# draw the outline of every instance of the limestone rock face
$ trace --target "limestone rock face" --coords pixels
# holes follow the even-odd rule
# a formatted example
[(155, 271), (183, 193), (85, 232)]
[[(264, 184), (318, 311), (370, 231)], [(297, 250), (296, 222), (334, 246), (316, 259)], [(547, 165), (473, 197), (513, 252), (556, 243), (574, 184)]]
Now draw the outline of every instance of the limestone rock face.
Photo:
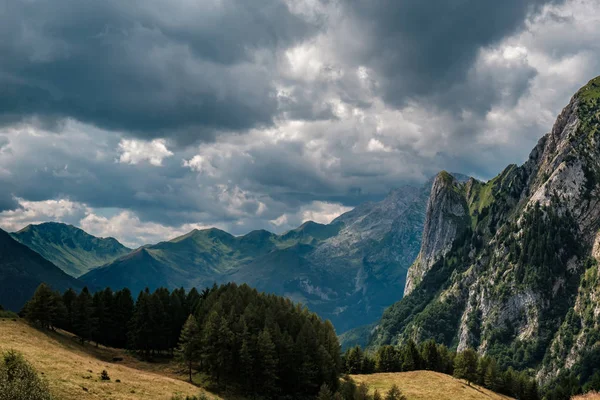
[(404, 295), (408, 295), (435, 263), (450, 250), (455, 239), (468, 225), (470, 220), (469, 212), (464, 194), (464, 185), (451, 175), (444, 171), (435, 176), (428, 203), (421, 247), (418, 257), (408, 271)]
[(600, 78), (596, 78), (578, 92), (559, 115), (550, 133), (542, 137), (523, 166), (511, 165), (495, 178), (485, 183), (473, 179), (458, 185), (440, 174), (434, 183), (429, 201), (420, 253), (408, 274), (404, 298), (386, 310), (372, 337), (372, 344), (397, 343), (411, 338), (418, 341), (433, 338), (459, 350), (469, 347), (498, 358), (503, 367), (537, 370), (540, 383), (548, 382), (560, 373), (584, 362), (589, 353), (600, 350), (596, 337), (600, 337), (600, 275), (598, 269), (600, 258)]

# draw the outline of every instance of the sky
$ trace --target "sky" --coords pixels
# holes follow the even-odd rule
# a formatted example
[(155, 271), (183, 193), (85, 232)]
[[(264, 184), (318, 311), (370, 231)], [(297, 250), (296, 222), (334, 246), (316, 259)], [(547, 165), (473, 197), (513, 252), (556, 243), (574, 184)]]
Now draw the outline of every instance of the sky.
[(12, 232), (32, 223), (58, 221), (73, 224), (96, 236), (112, 236), (131, 247), (166, 240), (196, 228), (217, 227), (238, 235), (259, 228), (281, 233), (309, 220), (325, 223), (362, 202), (377, 200), (403, 184), (420, 184), (442, 169), (489, 180), (510, 163), (523, 163), (539, 138), (550, 130), (556, 117), (578, 88), (600, 73), (600, 4), (594, 0), (160, 0), (11, 0), (0, 3), (0, 227)]

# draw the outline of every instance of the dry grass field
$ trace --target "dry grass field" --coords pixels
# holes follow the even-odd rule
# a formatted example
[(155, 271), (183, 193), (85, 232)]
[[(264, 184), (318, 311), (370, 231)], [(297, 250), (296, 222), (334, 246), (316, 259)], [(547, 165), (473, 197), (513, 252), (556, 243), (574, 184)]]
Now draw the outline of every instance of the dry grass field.
[(571, 399), (575, 400), (600, 400), (600, 393), (596, 392), (591, 392), (584, 395), (582, 395), (576, 396)]
[[(65, 332), (44, 332), (37, 330), (20, 320), (0, 319), (0, 352), (10, 349), (14, 349), (22, 353), (25, 357), (47, 380), (53, 394), (60, 400), (99, 399), (130, 400), (145, 399), (170, 399), (175, 395), (199, 395), (203, 390), (184, 381), (185, 377), (179, 374), (173, 363), (145, 363), (120, 350), (87, 344), (83, 346), (71, 335)], [(101, 370), (107, 370), (111, 381), (100, 381)], [(216, 395), (207, 393), (208, 399), (222, 399)], [(123, 361), (114, 363), (112, 357), (122, 357)]]
[(383, 395), (395, 383), (402, 391), (408, 400), (506, 400), (511, 398), (493, 392), (475, 385), (469, 386), (464, 382), (447, 375), (435, 372), (427, 371), (412, 371), (414, 372), (394, 373), (383, 373), (368, 375), (353, 375), (352, 378), (358, 383), (363, 382), (369, 386), (371, 392), (377, 389)]

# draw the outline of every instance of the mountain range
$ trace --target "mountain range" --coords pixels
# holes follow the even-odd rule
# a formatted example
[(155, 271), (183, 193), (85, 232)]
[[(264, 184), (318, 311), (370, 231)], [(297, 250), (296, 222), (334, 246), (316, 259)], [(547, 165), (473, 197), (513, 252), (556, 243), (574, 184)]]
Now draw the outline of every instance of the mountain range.
[(419, 341), (431, 338), (460, 350), (470, 347), (497, 358), (503, 367), (510, 366), (520, 370), (531, 368), (536, 370), (539, 383), (550, 384), (572, 373), (584, 382), (589, 379), (600, 358), (600, 276), (597, 271), (600, 249), (600, 78), (596, 78), (576, 93), (560, 114), (551, 131), (541, 138), (523, 166), (510, 165), (494, 179), (484, 183), (473, 178), (462, 183), (443, 171), (435, 178), (428, 203), (420, 253), (408, 271), (403, 299), (388, 308), (371, 333), (370, 346), (400, 343), (410, 338)]
[(26, 246), (16, 241), (6, 232), (0, 229), (0, 304), (6, 309), (18, 311), (31, 296), (39, 284), (43, 282), (48, 284), (56, 290), (64, 291), (70, 287), (77, 290), (83, 289), (84, 284), (75, 278), (70, 276), (40, 255)]
[(113, 238), (97, 238), (74, 226), (53, 222), (48, 222), (37, 225), (29, 225), (21, 230), (11, 234), (14, 239), (27, 246), (53, 263), (71, 276), (78, 277), (92, 269), (103, 265), (132, 251)]
[[(129, 287), (134, 293), (147, 288), (205, 287), (214, 283), (239, 282), (298, 301), (333, 322), (343, 341), (366, 342), (370, 347), (431, 339), (459, 350), (474, 348), (497, 359), (501, 367), (536, 371), (539, 383), (551, 384), (572, 371), (584, 382), (600, 360), (600, 158), (600, 76), (579, 90), (558, 117), (551, 131), (541, 138), (523, 165), (510, 165), (488, 182), (443, 171), (423, 186), (407, 186), (391, 191), (383, 201), (366, 203), (326, 224), (310, 222), (281, 235), (261, 230), (237, 237), (218, 229), (195, 230), (178, 238), (130, 251), (113, 239), (97, 239), (74, 227), (58, 224), (33, 225), (11, 235), (0, 230), (0, 304), (17, 310), (42, 280), (59, 289), (84, 286), (120, 288)], [(77, 280), (60, 270), (82, 274)]]
[[(261, 290), (285, 296), (302, 303), (325, 318), (331, 319), (339, 332), (376, 321), (385, 308), (402, 297), (406, 273), (418, 252), (425, 218), (425, 210), (432, 181), (420, 186), (409, 185), (393, 190), (382, 201), (364, 203), (337, 218), (329, 224), (321, 224), (309, 221), (297, 228), (280, 235), (262, 230), (254, 231), (242, 236), (235, 236), (218, 229), (195, 230), (172, 240), (131, 250), (112, 238), (97, 238), (74, 226), (57, 223), (30, 225), (19, 231), (11, 234), (12, 238), (28, 247), (70, 275), (77, 278), (80, 286), (121, 288), (128, 287), (135, 293), (148, 288), (204, 287), (217, 283), (231, 282), (247, 283)], [(22, 303), (14, 303), (17, 310)], [(0, 304), (7, 302), (0, 297)]]
[(391, 191), (383, 201), (365, 203), (327, 224), (309, 222), (280, 236), (260, 229), (238, 237), (217, 229), (196, 230), (170, 241), (142, 247), (101, 267), (92, 270), (80, 278), (83, 282), (100, 287), (109, 286), (114, 289), (129, 287), (134, 293), (147, 287), (151, 289), (161, 286), (191, 288), (227, 282), (244, 282), (261, 290), (285, 296), (303, 304), (333, 322), (339, 332), (377, 320), (385, 308), (402, 297), (406, 272), (418, 252), (425, 215), (425, 209), (431, 183), (419, 187), (407, 186)]

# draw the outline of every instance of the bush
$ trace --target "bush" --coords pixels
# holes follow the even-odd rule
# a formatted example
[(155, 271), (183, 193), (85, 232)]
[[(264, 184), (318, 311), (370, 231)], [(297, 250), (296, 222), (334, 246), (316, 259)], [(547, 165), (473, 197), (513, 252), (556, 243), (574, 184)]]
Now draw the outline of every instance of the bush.
[(0, 319), (14, 319), (18, 318), (18, 315), (15, 313), (11, 311), (5, 310), (0, 309)]
[(202, 393), (198, 396), (186, 396), (185, 398), (179, 395), (172, 396), (171, 400), (209, 400), (209, 396), (208, 398), (204, 393)]
[(107, 371), (105, 370), (103, 370), (100, 375), (101, 380), (105, 381), (109, 381), (111, 379)]
[(40, 379), (31, 365), (25, 360), (21, 354), (13, 350), (9, 350), (3, 354), (0, 364), (0, 400), (13, 400), (17, 399), (38, 400), (50, 400), (52, 399), (46, 382)]

